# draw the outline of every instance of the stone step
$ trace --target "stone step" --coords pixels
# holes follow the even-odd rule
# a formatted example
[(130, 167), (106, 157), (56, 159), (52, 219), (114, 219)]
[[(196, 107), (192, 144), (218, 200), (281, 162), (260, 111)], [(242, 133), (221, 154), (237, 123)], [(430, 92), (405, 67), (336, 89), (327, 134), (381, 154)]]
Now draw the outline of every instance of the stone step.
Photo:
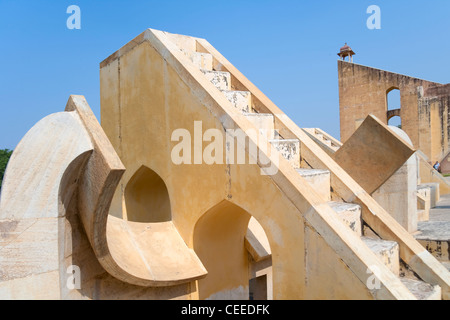
[(251, 104), (252, 106), (251, 99), (251, 93), (247, 91), (241, 91), (225, 90), (223, 92), (226, 97), (239, 112), (244, 113), (251, 113), (252, 111)]
[(445, 266), (450, 273), (450, 262), (442, 262), (442, 265), (444, 265), (444, 268)]
[(274, 118), (272, 114), (250, 113), (246, 113), (245, 115), (248, 120), (257, 128), (259, 129), (260, 133), (264, 135), (268, 140), (274, 140), (276, 135), (274, 127)]
[(231, 75), (229, 72), (219, 71), (201, 70), (210, 82), (214, 84), (219, 90), (223, 91), (227, 91), (231, 90)]
[(207, 70), (212, 71), (213, 69), (213, 57), (211, 54), (205, 53), (186, 51), (182, 50), (186, 56), (190, 59), (195, 66), (202, 70)]
[(280, 152), (283, 157), (289, 161), (292, 166), (296, 169), (300, 168), (300, 141), (297, 139), (282, 139), (280, 140), (270, 140), (269, 142)]
[(410, 292), (414, 294), (418, 300), (441, 300), (441, 289), (439, 285), (434, 286), (419, 280), (410, 279), (406, 278), (400, 278), (401, 282), (408, 288)]
[(362, 236), (362, 229), (361, 208), (359, 205), (351, 203), (337, 202), (329, 202), (330, 207), (333, 209), (344, 222), (347, 225), (359, 236)]
[(316, 169), (297, 169), (297, 171), (311, 186), (322, 198), (323, 200), (327, 202), (331, 200), (330, 185), (330, 171), (326, 170)]
[(393, 241), (389, 241), (380, 239), (376, 239), (365, 237), (360, 237), (363, 241), (375, 255), (379, 257), (384, 264), (396, 275), (399, 276), (400, 264), (399, 251), (399, 247), (397, 243)]
[(324, 139), (324, 138), (323, 134), (319, 133), (316, 132), (315, 135), (319, 140), (323, 141)]

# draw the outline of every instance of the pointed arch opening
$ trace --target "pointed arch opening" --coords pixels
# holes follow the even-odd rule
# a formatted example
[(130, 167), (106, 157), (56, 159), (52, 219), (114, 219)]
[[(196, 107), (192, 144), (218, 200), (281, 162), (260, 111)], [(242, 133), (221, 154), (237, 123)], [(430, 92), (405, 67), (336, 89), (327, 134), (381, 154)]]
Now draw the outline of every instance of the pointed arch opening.
[(163, 180), (156, 172), (145, 166), (142, 166), (133, 176), (126, 185), (124, 195), (125, 206), (127, 219), (130, 221), (147, 223), (166, 222), (172, 220), (170, 199), (167, 187)]
[(194, 250), (209, 273), (206, 277), (198, 281), (198, 293), (200, 299), (217, 300), (267, 300), (272, 299), (272, 265), (270, 245), (262, 227), (251, 214), (242, 208), (228, 201), (224, 200), (206, 212), (197, 223), (194, 230)]

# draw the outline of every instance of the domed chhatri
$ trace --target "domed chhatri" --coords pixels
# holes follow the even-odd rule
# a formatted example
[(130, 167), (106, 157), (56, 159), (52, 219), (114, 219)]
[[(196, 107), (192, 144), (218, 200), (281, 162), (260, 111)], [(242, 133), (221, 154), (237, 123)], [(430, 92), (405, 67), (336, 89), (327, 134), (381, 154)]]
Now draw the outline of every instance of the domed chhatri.
[(349, 62), (353, 62), (353, 55), (355, 55), (355, 53), (350, 46), (346, 45), (348, 44), (346, 42), (344, 46), (340, 48), (340, 53), (339, 51), (338, 56), (344, 61), (347, 56), (349, 57)]

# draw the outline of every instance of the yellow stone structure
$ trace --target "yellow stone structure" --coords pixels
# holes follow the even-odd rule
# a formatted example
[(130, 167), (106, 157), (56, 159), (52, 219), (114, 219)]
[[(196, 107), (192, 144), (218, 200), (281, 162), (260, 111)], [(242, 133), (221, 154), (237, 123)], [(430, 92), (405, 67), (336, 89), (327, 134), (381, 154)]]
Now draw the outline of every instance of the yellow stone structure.
[[(292, 121), (207, 41), (203, 39), (148, 29), (100, 64), (101, 104), (101, 127), (82, 96), (71, 96), (65, 111), (45, 118), (25, 136), (13, 154), (5, 176), (0, 207), (0, 298), (97, 299), (314, 299), (450, 299), (450, 272), (365, 191), (363, 178), (353, 177), (343, 164), (348, 162), (345, 143), (339, 161)], [(415, 151), (385, 125), (370, 117), (362, 128), (369, 130), (374, 121), (388, 148), (395, 156), (384, 155), (377, 184), (386, 181)], [(79, 267), (82, 276), (79, 288), (68, 286), (73, 265)], [(341, 147), (340, 142), (329, 138), (329, 149)], [(402, 267), (415, 272), (406, 276), (400, 272)], [(359, 141), (369, 134), (363, 131)]]

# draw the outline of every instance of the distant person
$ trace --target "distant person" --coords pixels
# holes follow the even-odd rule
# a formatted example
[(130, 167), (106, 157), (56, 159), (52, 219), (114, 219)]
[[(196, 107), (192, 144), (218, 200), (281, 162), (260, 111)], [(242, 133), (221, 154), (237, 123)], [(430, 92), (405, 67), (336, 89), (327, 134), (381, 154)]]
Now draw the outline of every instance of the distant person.
[(437, 160), (436, 162), (433, 166), (434, 169), (440, 173), (441, 173), (441, 166), (439, 162)]

